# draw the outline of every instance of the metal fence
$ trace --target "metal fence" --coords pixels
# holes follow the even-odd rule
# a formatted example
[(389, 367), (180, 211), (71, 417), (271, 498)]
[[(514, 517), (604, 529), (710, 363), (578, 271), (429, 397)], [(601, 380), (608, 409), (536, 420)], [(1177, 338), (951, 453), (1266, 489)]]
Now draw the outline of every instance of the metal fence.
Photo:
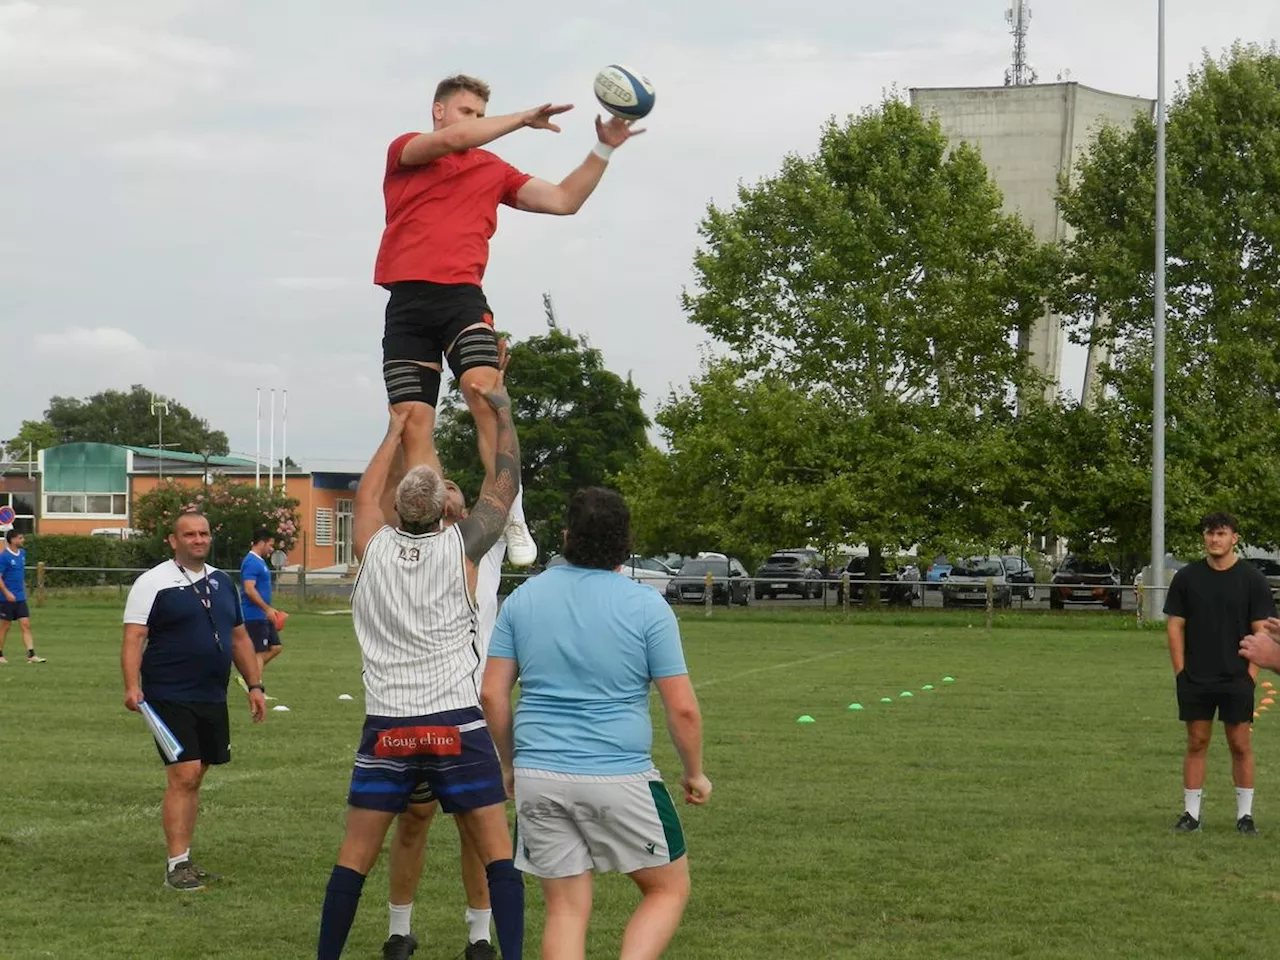
[[(819, 609), (846, 613), (875, 606), (886, 609), (984, 609), (988, 623), (999, 610), (1109, 610), (1127, 613), (1142, 621), (1162, 599), (1167, 587), (1145, 587), (1141, 584), (1111, 584), (1009, 583), (988, 577), (984, 583), (961, 584), (915, 580), (842, 578), (804, 579), (707, 576), (701, 579), (632, 577), (660, 591), (674, 607), (700, 606), (711, 617), (718, 606), (751, 609)], [(40, 563), (30, 572), (37, 604), (43, 603), (48, 591), (114, 588), (123, 601), (129, 586), (146, 568), (54, 567)], [(349, 572), (295, 569), (272, 573), (274, 597), (301, 600), (349, 601), (354, 578)], [(503, 573), (499, 593), (504, 596), (537, 573)], [(238, 571), (225, 571), (238, 580)]]

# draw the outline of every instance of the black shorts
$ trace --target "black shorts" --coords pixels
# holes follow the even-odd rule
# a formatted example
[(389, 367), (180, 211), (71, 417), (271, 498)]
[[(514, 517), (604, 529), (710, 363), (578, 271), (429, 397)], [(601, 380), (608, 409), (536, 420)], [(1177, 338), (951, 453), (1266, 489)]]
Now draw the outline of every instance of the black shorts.
[[(230, 733), (227, 703), (179, 702), (146, 699), (146, 701), (174, 735), (184, 750), (175, 762), (197, 760), (210, 765), (224, 764), (230, 761)], [(157, 746), (157, 750), (166, 766), (170, 763)]]
[(253, 643), (255, 652), (264, 653), (268, 651), (269, 647), (282, 645), (276, 626), (269, 620), (250, 620), (245, 622), (245, 627)]
[(24, 600), (16, 601), (0, 601), (0, 620), (9, 621), (16, 621), (29, 618), (29, 610), (27, 602)]
[(474, 284), (443, 284), (426, 281), (404, 281), (387, 285), (390, 295), (386, 308), (383, 344), (383, 362), (403, 360), (441, 365), (446, 355), (455, 379), (466, 369), (449, 349), (463, 331), (478, 324), (484, 324), (492, 331), (494, 319), (482, 289)]
[(479, 707), (409, 718), (366, 717), (351, 779), (348, 802), (351, 807), (401, 814), (410, 805), (438, 800), (443, 811), (451, 815), (506, 802), (501, 764)]
[(1253, 722), (1255, 685), (1247, 676), (1239, 679), (1208, 683), (1194, 681), (1187, 677), (1185, 671), (1177, 675), (1176, 684), (1180, 720), (1185, 722), (1196, 721), (1212, 721), (1216, 714), (1223, 723), (1231, 725)]

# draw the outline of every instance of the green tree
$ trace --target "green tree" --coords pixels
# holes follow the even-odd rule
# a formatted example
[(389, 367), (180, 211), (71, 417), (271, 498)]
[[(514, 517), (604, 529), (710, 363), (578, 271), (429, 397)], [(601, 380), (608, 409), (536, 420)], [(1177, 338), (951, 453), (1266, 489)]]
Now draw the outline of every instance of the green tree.
[[(734, 359), (710, 367), (688, 393), (671, 399), (658, 418), (671, 449), (668, 461), (646, 457), (644, 469), (669, 474), (673, 491), (693, 500), (709, 537), (758, 528), (789, 542), (804, 532), (815, 542), (861, 542), (869, 546), (874, 577), (882, 550), (921, 544), (997, 545), (1021, 536), (1021, 504), (1009, 501), (1011, 454), (1008, 435), (1018, 391), (1037, 392), (1040, 385), (1013, 343), (1042, 313), (1056, 275), (1056, 259), (1017, 218), (1003, 214), (1001, 197), (977, 153), (965, 146), (951, 150), (938, 125), (893, 99), (855, 118), (826, 124), (815, 156), (788, 156), (778, 174), (740, 191), (733, 209), (710, 208), (700, 230), (704, 243), (694, 262), (699, 288), (683, 300), (690, 318), (726, 346)], [(766, 544), (759, 539), (738, 548), (758, 555)], [(638, 523), (647, 532), (655, 522), (646, 514)], [(627, 488), (641, 497), (639, 474)]]
[[(1168, 116), (1167, 413), (1167, 540), (1170, 550), (1197, 551), (1196, 517), (1219, 504), (1239, 514), (1247, 541), (1268, 547), (1280, 542), (1280, 56), (1275, 47), (1235, 46), (1219, 60), (1206, 58), (1173, 99)], [(1064, 216), (1076, 232), (1068, 250), (1065, 307), (1079, 318), (1080, 337), (1100, 313), (1110, 320), (1098, 333), (1112, 348), (1111, 360), (1100, 372), (1107, 394), (1097, 412), (1109, 459), (1091, 457), (1102, 473), (1122, 477), (1106, 503), (1095, 504), (1095, 531), (1111, 530), (1123, 551), (1138, 554), (1149, 552), (1154, 240), (1154, 124), (1144, 117), (1128, 130), (1103, 130), (1080, 167), (1076, 184), (1060, 200)]]
[[(23, 431), (32, 430), (27, 439), (37, 436), (43, 441), (42, 446), (76, 442), (88, 442), (155, 447), (160, 425), (157, 415), (152, 413), (153, 393), (143, 386), (134, 384), (129, 391), (107, 390), (84, 399), (52, 396), (42, 424), (30, 421), (23, 424)], [(229, 449), (228, 438), (224, 432), (211, 429), (206, 421), (198, 417), (176, 400), (155, 395), (155, 401), (168, 403), (168, 410), (162, 417), (165, 448), (197, 453), (208, 452), (214, 455), (226, 455)]]
[(258, 487), (219, 475), (208, 488), (196, 487), (169, 480), (137, 498), (133, 506), (133, 525), (145, 534), (150, 552), (160, 557), (169, 554), (165, 542), (175, 518), (184, 511), (199, 510), (208, 517), (214, 541), (210, 562), (216, 565), (235, 566), (248, 548), (254, 529), (262, 525), (272, 532), (280, 549), (290, 551), (296, 543), (301, 530), (297, 499), (285, 496), (278, 488)]
[(33, 458), (38, 451), (57, 445), (59, 441), (56, 428), (47, 421), (24, 420), (17, 434), (7, 442), (6, 446), (10, 457), (21, 459), (26, 457), (29, 450)]
[[(608, 485), (649, 446), (645, 431), (650, 423), (640, 404), (641, 392), (632, 382), (606, 369), (601, 353), (583, 337), (575, 338), (557, 327), (544, 334), (511, 345), (507, 377), (521, 449), (524, 507), (530, 528), (543, 553), (559, 551), (567, 501), (574, 490), (591, 485)], [(478, 459), (474, 421), (455, 387), (442, 401), (436, 442), (444, 469), (474, 502), (485, 473)]]

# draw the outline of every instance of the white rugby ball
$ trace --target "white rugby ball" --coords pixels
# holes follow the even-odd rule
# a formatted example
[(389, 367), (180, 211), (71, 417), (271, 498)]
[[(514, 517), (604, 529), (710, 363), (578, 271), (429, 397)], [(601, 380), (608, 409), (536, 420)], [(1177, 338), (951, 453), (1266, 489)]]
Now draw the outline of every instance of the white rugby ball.
[(599, 71), (594, 82), (594, 93), (601, 106), (612, 115), (624, 119), (638, 119), (646, 116), (654, 107), (655, 95), (653, 86), (647, 78), (637, 72), (619, 64), (612, 64)]

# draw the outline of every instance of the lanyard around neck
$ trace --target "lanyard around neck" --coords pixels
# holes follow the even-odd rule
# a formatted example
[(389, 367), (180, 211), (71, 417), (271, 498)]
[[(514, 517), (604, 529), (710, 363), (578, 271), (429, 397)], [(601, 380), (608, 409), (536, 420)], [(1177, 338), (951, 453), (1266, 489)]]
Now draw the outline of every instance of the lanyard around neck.
[(212, 588), (207, 570), (207, 564), (202, 577), (204, 581), (204, 593), (201, 592), (185, 567), (179, 562), (174, 560), (186, 580), (192, 588), (193, 592), (202, 605), (212, 631), (214, 640), (220, 651), (222, 646), (218, 629), (212, 613)]

